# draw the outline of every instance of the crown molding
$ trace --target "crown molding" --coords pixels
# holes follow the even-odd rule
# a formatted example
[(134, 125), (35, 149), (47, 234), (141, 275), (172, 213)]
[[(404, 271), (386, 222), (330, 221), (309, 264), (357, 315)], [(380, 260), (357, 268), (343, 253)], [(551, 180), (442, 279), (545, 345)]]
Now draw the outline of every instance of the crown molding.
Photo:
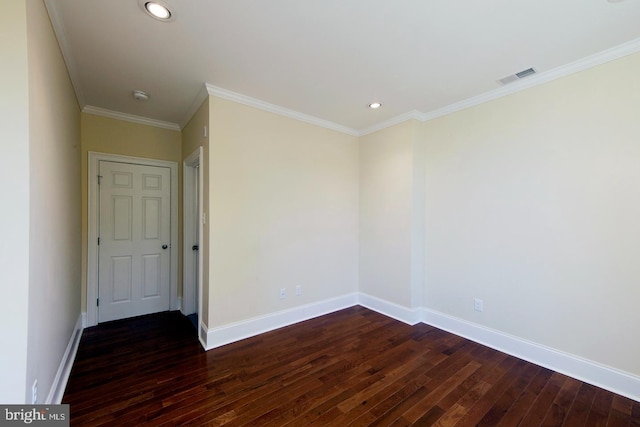
[(636, 53), (640, 52), (640, 37), (620, 45), (556, 68), (529, 77), (499, 88), (446, 106), (429, 112), (421, 112), (416, 109), (393, 118), (358, 131), (358, 136), (362, 136), (385, 129), (408, 120), (415, 119), (425, 122), (431, 120), (488, 102), (506, 96), (594, 67)]
[(360, 136), (360, 132), (352, 128), (313, 116), (302, 113), (276, 105), (254, 98), (234, 92), (205, 83), (208, 94), (214, 96), (256, 108), (276, 114), (321, 127), (347, 134), (354, 136)]
[(635, 53), (640, 52), (640, 38), (639, 38), (570, 63), (532, 76), (507, 85), (495, 90), (428, 112), (422, 114), (421, 121), (427, 121), (475, 106), (546, 83), (620, 58)]
[(358, 136), (364, 136), (407, 121), (413, 119), (417, 120), (424, 121), (423, 117), (423, 113), (417, 110), (413, 110), (408, 112), (392, 118), (369, 127), (362, 129), (358, 132)]
[(177, 131), (181, 131), (181, 128), (178, 124), (174, 123), (157, 120), (145, 117), (128, 114), (114, 111), (92, 106), (85, 106), (81, 112), (96, 115), (141, 124)]
[(189, 108), (183, 120), (180, 124), (180, 128), (184, 129), (206, 99), (209, 95), (207, 84), (204, 84), (201, 88), (196, 97)]
[[(429, 112), (421, 112), (416, 109), (366, 128), (358, 130), (313, 116), (302, 113), (206, 83), (195, 98), (184, 119), (179, 125), (174, 123), (160, 121), (148, 118), (126, 114), (91, 106), (85, 106), (81, 111), (93, 114), (179, 131), (187, 124), (208, 95), (214, 96), (325, 128), (358, 137), (364, 136), (413, 119), (425, 122), (519, 92), (635, 53), (640, 52), (640, 38), (639, 38), (565, 65), (535, 75), (474, 97), (469, 98)], [(76, 83), (77, 79), (72, 78), (78, 101), (82, 106), (82, 93)], [(66, 55), (65, 60), (72, 76), (72, 59)], [(64, 36), (56, 33), (62, 46), (64, 42)], [(52, 21), (55, 21), (55, 12), (52, 12)], [(47, 6), (52, 1), (45, 0)], [(68, 50), (63, 48), (63, 53)]]
[(45, 5), (53, 28), (54, 33), (57, 39), (63, 59), (65, 64), (75, 93), (77, 102), (81, 109), (85, 107), (85, 98), (80, 81), (78, 69), (64, 29), (63, 20), (58, 12), (55, 0), (44, 0)]

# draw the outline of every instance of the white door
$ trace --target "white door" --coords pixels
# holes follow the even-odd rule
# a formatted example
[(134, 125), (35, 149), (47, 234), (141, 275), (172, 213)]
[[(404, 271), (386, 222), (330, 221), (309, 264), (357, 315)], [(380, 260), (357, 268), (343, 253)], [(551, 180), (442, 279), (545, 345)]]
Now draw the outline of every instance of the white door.
[(99, 161), (100, 186), (99, 206), (98, 307), (98, 321), (102, 322), (169, 310), (170, 302), (170, 168), (104, 161)]

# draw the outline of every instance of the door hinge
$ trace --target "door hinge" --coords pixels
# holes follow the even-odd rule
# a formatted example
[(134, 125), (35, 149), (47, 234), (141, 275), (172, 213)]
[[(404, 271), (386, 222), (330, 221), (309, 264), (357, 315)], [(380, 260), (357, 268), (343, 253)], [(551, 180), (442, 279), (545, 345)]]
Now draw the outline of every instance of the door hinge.
[(98, 237), (97, 240), (97, 244), (100, 245), (100, 237)]
[(96, 305), (99, 306), (99, 297), (96, 301)]
[(97, 175), (98, 183), (98, 185), (101, 185), (101, 180), (103, 176), (99, 175)]

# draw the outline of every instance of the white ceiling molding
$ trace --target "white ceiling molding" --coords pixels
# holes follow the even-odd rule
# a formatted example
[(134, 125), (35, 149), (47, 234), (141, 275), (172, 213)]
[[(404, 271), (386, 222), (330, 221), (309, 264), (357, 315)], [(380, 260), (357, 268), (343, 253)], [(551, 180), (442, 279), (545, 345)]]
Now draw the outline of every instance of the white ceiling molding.
[[(540, 72), (530, 77), (523, 79), (489, 92), (428, 112), (413, 110), (369, 127), (358, 130), (354, 129), (288, 109), (208, 84), (204, 84), (209, 94), (299, 120), (359, 137), (414, 119), (424, 122), (475, 106), (573, 74), (640, 51), (640, 39), (636, 39), (615, 47), (551, 70)], [(201, 92), (195, 102), (197, 109), (205, 97)], [(194, 109), (191, 114), (195, 113)]]
[(361, 130), (358, 132), (358, 136), (362, 136), (379, 131), (384, 129), (404, 122), (413, 119), (424, 121), (423, 117), (423, 113), (417, 110), (413, 110), (385, 121)]
[(196, 97), (189, 108), (183, 120), (180, 124), (180, 128), (183, 129), (189, 122), (191, 120), (202, 104), (208, 97), (209, 93), (208, 91), (207, 84), (204, 84), (198, 93)]
[(304, 122), (314, 125), (354, 136), (360, 136), (360, 132), (352, 128), (345, 126), (326, 120), (282, 107), (254, 98), (211, 85), (205, 84), (209, 95), (215, 96), (276, 114)]
[(495, 90), (458, 102), (430, 112), (422, 113), (421, 121), (427, 121), (490, 101), (564, 77), (605, 63), (635, 53), (640, 52), (640, 39), (636, 39), (615, 47), (559, 67), (543, 72), (539, 72), (532, 76), (501, 87)]
[(354, 136), (363, 136), (412, 119), (427, 121), (484, 103), (570, 75), (640, 51), (640, 38), (635, 39), (574, 62), (548, 70), (539, 70), (538, 74), (482, 94), (453, 103), (431, 111), (412, 110), (400, 115), (365, 128), (358, 129), (289, 109), (205, 83), (184, 116), (185, 120), (178, 124), (124, 113), (88, 105), (85, 95), (89, 94), (88, 80), (85, 84), (70, 45), (72, 32), (66, 32), (64, 9), (57, 0), (44, 0), (57, 39), (80, 107), (83, 112), (174, 130), (181, 130), (188, 122), (208, 95), (219, 97), (304, 122)]
[(86, 113), (110, 118), (127, 121), (135, 123), (157, 127), (181, 132), (181, 128), (178, 124), (174, 123), (157, 120), (144, 117), (114, 111), (92, 106), (85, 106), (82, 110), (82, 112)]
[(65, 27), (55, 5), (56, 4), (54, 0), (45, 0), (45, 5), (51, 21), (54, 32), (61, 49), (60, 50), (67, 68), (72, 85), (74, 89), (77, 101), (82, 110), (85, 106), (85, 100), (84, 93), (80, 84), (80, 74), (77, 69), (77, 66), (72, 54), (64, 29)]

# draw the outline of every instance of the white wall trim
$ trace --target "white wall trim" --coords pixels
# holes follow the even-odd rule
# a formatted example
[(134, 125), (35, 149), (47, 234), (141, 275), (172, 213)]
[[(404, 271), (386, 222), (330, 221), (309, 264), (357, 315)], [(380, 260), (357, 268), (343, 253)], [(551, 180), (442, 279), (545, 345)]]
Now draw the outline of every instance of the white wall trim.
[(422, 121), (427, 121), (487, 102), (509, 95), (576, 73), (640, 51), (640, 39), (636, 39), (631, 41), (570, 63), (532, 76), (501, 87), (492, 91), (455, 103), (433, 111), (422, 114)]
[(183, 120), (180, 124), (181, 129), (184, 129), (188, 124), (200, 107), (204, 101), (208, 98), (209, 94), (208, 87), (205, 83), (201, 88), (196, 97), (187, 111)]
[(358, 293), (358, 304), (384, 315), (395, 319), (410, 325), (414, 325), (418, 323), (422, 320), (421, 315), (422, 313), (421, 309), (413, 309), (391, 302), (363, 293)]
[(390, 127), (408, 120), (415, 119), (425, 122), (497, 99), (582, 71), (623, 57), (640, 51), (640, 38), (638, 38), (573, 62), (550, 70), (544, 71), (532, 76), (493, 90), (446, 106), (432, 111), (424, 112), (414, 110), (370, 127), (357, 131), (359, 137)]
[(142, 117), (86, 105), (77, 67), (67, 40), (62, 19), (57, 11), (55, 0), (45, 0), (45, 4), (61, 49), (62, 54), (69, 72), (78, 102), (83, 112), (179, 131), (185, 126), (209, 94), (305, 122), (351, 135), (360, 137), (412, 119), (427, 121), (493, 100), (614, 60), (640, 51), (640, 38), (633, 40), (556, 68), (538, 74), (480, 95), (466, 99), (432, 111), (423, 112), (414, 110), (362, 129), (356, 129), (292, 110), (206, 83), (196, 96), (193, 103), (187, 111), (183, 122), (179, 124)]
[(167, 122), (140, 116), (119, 112), (98, 107), (87, 105), (82, 108), (83, 113), (91, 114), (126, 121), (146, 125), (172, 130), (180, 132), (181, 128), (177, 123)]
[(215, 96), (276, 114), (287, 117), (321, 127), (336, 131), (354, 136), (359, 136), (360, 132), (352, 128), (345, 126), (323, 119), (292, 110), (251, 97), (214, 86), (209, 84), (205, 84), (209, 95)]
[(424, 114), (417, 110), (413, 110), (408, 112), (371, 126), (358, 131), (358, 136), (364, 136), (393, 126), (404, 122), (413, 119), (421, 121), (425, 121), (423, 117)]
[(205, 351), (210, 349), (211, 348), (207, 348), (207, 334), (208, 329), (205, 323), (199, 320), (198, 338), (200, 342), (202, 347)]
[[(301, 306), (210, 329), (201, 321), (198, 337), (203, 349), (208, 350), (306, 320), (357, 305), (362, 306), (407, 324), (414, 325), (421, 322), (438, 328), (527, 361), (613, 392), (640, 402), (640, 377), (620, 370), (477, 324), (433, 310), (424, 308), (412, 309), (362, 293), (351, 293), (343, 296)], [(86, 313), (80, 313), (45, 404), (60, 404), (76, 355), (86, 318)]]
[(424, 323), (446, 331), (513, 356), (627, 397), (640, 403), (640, 377), (611, 367), (570, 354), (515, 336), (433, 310), (424, 308), (409, 308), (363, 293), (351, 293), (343, 296), (285, 310), (209, 329), (201, 321), (199, 339), (204, 349), (208, 350), (306, 320), (356, 305), (360, 305), (409, 325)]
[(343, 296), (325, 300), (284, 310), (269, 314), (209, 329), (206, 332), (206, 342), (202, 343), (205, 350), (208, 350), (280, 328), (356, 305), (358, 300), (358, 293), (352, 293)]
[(640, 402), (640, 377), (623, 371), (533, 342), (436, 311), (428, 309), (423, 309), (424, 317), (424, 323), (463, 337), (538, 365), (627, 397)]
[[(204, 209), (203, 196), (203, 167), (199, 167), (203, 161), (203, 147), (201, 146), (184, 159), (183, 164), (183, 293), (183, 303), (181, 307), (183, 314), (187, 315), (196, 312), (200, 318), (202, 311), (203, 254), (201, 247), (195, 254), (191, 248), (195, 241), (202, 246), (204, 228), (202, 221)], [(190, 267), (197, 263), (197, 271), (193, 271)]]
[(77, 352), (84, 326), (85, 313), (81, 313), (78, 318), (65, 351), (54, 379), (50, 390), (45, 402), (45, 404), (61, 404), (64, 393), (71, 371)]
[(98, 324), (98, 311), (95, 303), (98, 296), (98, 273), (97, 262), (98, 250), (97, 246), (98, 228), (97, 212), (98, 206), (97, 176), (100, 161), (108, 161), (165, 167), (169, 168), (171, 172), (171, 228), (170, 245), (171, 249), (170, 258), (171, 277), (170, 282), (170, 302), (169, 309), (174, 310), (179, 309), (177, 301), (179, 244), (178, 239), (178, 201), (179, 197), (178, 182), (178, 164), (175, 162), (102, 153), (90, 151), (88, 155), (88, 210), (87, 251), (87, 301), (86, 326), (93, 326)]
[(46, 8), (52, 24), (53, 29), (57, 39), (64, 62), (68, 71), (78, 104), (82, 109), (85, 105), (85, 99), (80, 80), (77, 65), (64, 30), (65, 26), (63, 20), (58, 11), (55, 0), (44, 0)]

